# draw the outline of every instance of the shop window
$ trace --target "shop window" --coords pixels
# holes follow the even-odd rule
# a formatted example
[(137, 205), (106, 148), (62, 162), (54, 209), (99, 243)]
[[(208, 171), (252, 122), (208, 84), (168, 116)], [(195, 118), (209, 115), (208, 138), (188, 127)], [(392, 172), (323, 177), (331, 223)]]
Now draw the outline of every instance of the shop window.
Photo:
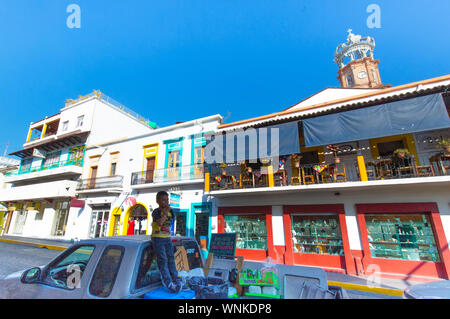
[(108, 246), (104, 252), (98, 264), (92, 279), (90, 286), (89, 291), (92, 295), (100, 297), (108, 297), (111, 293), (118, 273), (125, 249), (121, 246)]
[(429, 216), (425, 214), (398, 215), (390, 214), (383, 215), (377, 214), (365, 214), (370, 251), (373, 258), (384, 258), (408, 260), (425, 261), (439, 262), (439, 257)]
[(262, 215), (224, 215), (225, 227), (225, 233), (236, 233), (236, 249), (257, 249), (268, 250), (267, 237), (266, 220), (265, 215), (261, 214)]
[(69, 280), (69, 276), (73, 275), (75, 271), (79, 271), (80, 275), (76, 277), (81, 279), (85, 269), (91, 257), (95, 247), (91, 245), (79, 246), (72, 249), (66, 253), (47, 269), (43, 279), (44, 283), (61, 288), (70, 289), (74, 289), (77, 285)]
[(156, 255), (153, 252), (152, 247), (153, 246), (149, 245), (143, 250), (139, 266), (135, 288), (138, 289), (155, 284), (160, 283), (161, 279), (159, 270), (156, 259)]
[(343, 256), (344, 254), (342, 238), (338, 215), (325, 215), (317, 216), (305, 215), (301, 215), (292, 215), (292, 233), (294, 252), (304, 253), (325, 254), (338, 255)]

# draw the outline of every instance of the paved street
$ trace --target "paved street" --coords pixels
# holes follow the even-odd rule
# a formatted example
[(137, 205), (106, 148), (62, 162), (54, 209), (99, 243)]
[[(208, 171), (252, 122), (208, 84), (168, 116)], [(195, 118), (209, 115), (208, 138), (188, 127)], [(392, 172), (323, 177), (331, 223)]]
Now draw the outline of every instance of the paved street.
[(22, 245), (0, 242), (0, 278), (14, 272), (27, 269), (36, 266), (44, 265), (61, 253), (61, 251), (32, 247), (33, 246)]

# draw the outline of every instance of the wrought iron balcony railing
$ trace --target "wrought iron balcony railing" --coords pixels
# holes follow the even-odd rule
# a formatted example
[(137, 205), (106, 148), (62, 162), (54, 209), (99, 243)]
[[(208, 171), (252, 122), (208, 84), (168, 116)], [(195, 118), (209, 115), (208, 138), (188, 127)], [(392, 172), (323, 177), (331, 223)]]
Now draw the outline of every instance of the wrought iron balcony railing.
[(132, 173), (131, 181), (131, 185), (139, 185), (144, 184), (159, 183), (181, 181), (186, 181), (200, 179), (204, 179), (204, 168), (203, 164), (196, 164), (190, 165), (177, 167), (173, 168), (167, 168), (145, 171), (141, 171)]
[(73, 159), (51, 163), (35, 167), (30, 167), (26, 168), (22, 167), (17, 171), (13, 172), (9, 172), (4, 175), (6, 176), (13, 176), (26, 174), (43, 171), (56, 168), (70, 166), (77, 166), (81, 167), (83, 163), (83, 161), (80, 157), (80, 159)]
[(89, 190), (93, 189), (114, 188), (121, 188), (123, 184), (123, 176), (119, 175), (114, 175), (116, 176), (111, 176), (95, 178), (86, 179), (80, 180), (77, 186), (77, 190)]
[(221, 164), (208, 165), (205, 180), (206, 191), (266, 187), (289, 186), (365, 181), (376, 180), (399, 179), (421, 177), (441, 176), (450, 174), (450, 156), (443, 155), (435, 159), (430, 158), (430, 164), (419, 165), (414, 156), (399, 158), (390, 157), (373, 160), (368, 160), (361, 157), (362, 161), (358, 162), (357, 157), (343, 162), (325, 162), (313, 164), (297, 164), (278, 166), (259, 166), (249, 167), (236, 164), (227, 165)]

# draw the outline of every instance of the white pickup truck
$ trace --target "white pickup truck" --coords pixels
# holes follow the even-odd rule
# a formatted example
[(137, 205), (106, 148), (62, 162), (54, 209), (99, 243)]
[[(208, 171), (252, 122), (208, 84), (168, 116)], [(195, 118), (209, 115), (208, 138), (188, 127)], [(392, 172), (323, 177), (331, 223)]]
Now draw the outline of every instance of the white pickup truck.
[[(150, 236), (142, 235), (120, 236), (99, 238), (80, 241), (68, 248), (46, 265), (11, 274), (0, 280), (0, 298), (41, 299), (78, 299), (91, 298), (96, 299), (143, 298), (145, 294), (162, 286), (160, 275), (152, 248)], [(345, 291), (338, 287), (328, 287), (326, 272), (321, 268), (284, 265), (276, 265), (278, 270), (283, 298), (323, 298), (325, 292), (334, 291), (331, 298), (348, 298)], [(172, 237), (172, 241), (175, 251), (178, 246), (183, 246), (186, 251), (190, 269), (204, 268), (204, 262), (197, 241), (192, 237)], [(257, 269), (264, 267), (262, 262), (244, 261), (244, 268)], [(311, 290), (305, 290), (305, 282), (309, 282), (323, 292), (316, 290), (313, 295)]]

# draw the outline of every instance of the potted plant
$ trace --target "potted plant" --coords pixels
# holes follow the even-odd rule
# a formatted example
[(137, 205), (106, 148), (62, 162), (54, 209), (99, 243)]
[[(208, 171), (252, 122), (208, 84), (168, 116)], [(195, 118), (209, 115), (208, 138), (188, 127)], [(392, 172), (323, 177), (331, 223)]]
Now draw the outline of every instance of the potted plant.
[(399, 148), (401, 149), (396, 149), (393, 154), (395, 155), (393, 156), (396, 156), (400, 158), (404, 158), (408, 155), (410, 155), (410, 151), (409, 153), (408, 149), (403, 149)]
[(448, 139), (443, 139), (438, 142), (439, 148), (443, 149), (445, 155), (449, 155), (450, 153), (450, 138), (446, 138)]

